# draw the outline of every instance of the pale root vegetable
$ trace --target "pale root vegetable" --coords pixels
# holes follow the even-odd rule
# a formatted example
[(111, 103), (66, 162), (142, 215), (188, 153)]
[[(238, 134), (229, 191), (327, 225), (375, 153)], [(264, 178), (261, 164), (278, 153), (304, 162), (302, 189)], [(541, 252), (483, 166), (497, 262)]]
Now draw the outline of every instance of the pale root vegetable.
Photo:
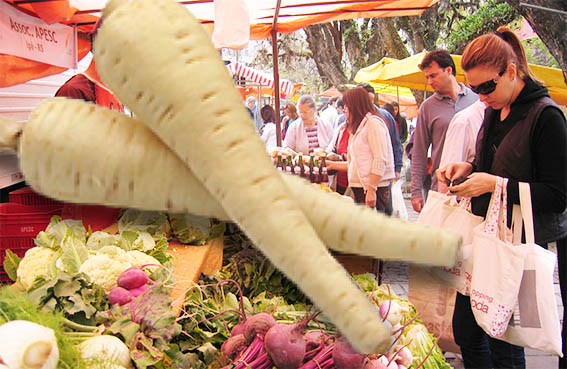
[[(223, 208), (195, 176), (192, 171), (143, 124), (123, 114), (77, 100), (55, 98), (39, 104), (26, 124), (20, 125), (14, 123), (13, 127), (24, 127), (20, 142), (20, 165), (28, 183), (37, 190), (50, 197), (67, 202), (93, 203), (113, 206), (185, 213), (230, 220)], [(461, 236), (450, 232), (383, 216), (363, 206), (357, 206), (347, 199), (322, 191), (300, 178), (281, 173), (282, 178), (324, 243), (331, 249), (389, 260), (402, 260), (431, 265), (453, 266)], [(19, 142), (6, 138), (15, 150)], [(21, 137), (16, 131), (9, 137)], [(142, 188), (150, 188), (148, 194)], [(112, 150), (100, 149), (111, 146)]]
[(265, 151), (264, 145), (257, 134), (225, 67), (200, 23), (181, 5), (172, 0), (141, 0), (121, 4), (105, 17), (97, 35), (94, 48), (98, 71), (106, 85), (187, 164), (206, 188), (222, 205), (226, 212), (277, 267), (299, 286), (353, 343), (359, 351), (372, 353), (384, 351), (389, 344), (390, 332), (382, 323), (375, 308), (361, 291), (355, 287), (347, 272), (330, 254), (285, 186)]

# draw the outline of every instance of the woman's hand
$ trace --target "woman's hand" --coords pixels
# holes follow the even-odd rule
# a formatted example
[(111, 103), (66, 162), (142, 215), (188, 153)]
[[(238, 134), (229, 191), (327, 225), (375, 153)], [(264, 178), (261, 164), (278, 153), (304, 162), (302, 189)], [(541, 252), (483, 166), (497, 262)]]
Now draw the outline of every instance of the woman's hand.
[(446, 180), (454, 181), (455, 180), (462, 177), (467, 177), (472, 171), (472, 164), (465, 162), (459, 162), (457, 163), (451, 163), (441, 168), (437, 169), (436, 174), (439, 183), (446, 183)]
[(479, 172), (470, 174), (464, 182), (458, 185), (448, 187), (452, 194), (463, 197), (476, 197), (486, 193), (490, 193), (493, 192), (496, 185), (497, 176), (486, 173)]
[(370, 207), (371, 208), (375, 208), (376, 206), (376, 190), (371, 188), (370, 187), (366, 193), (365, 202), (366, 206)]

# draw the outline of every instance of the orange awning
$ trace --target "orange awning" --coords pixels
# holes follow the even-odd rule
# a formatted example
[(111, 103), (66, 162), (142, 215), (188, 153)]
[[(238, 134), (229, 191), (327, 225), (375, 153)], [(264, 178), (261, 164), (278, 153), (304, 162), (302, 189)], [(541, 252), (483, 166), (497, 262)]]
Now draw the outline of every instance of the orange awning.
[[(281, 4), (277, 27), (277, 32), (290, 33), (313, 24), (347, 19), (381, 17), (418, 15), (440, 0), (381, 0), (377, 1), (367, 0), (281, 0)], [(6, 2), (31, 15), (37, 16), (49, 24), (58, 23), (77, 26), (80, 32), (90, 32), (107, 0), (46, 0), (42, 1), (26, 0), (0, 0)], [(53, 74), (60, 73), (63, 69), (7, 55), (0, 54), (0, 88)], [(260, 40), (271, 36), (272, 23), (277, 0), (246, 0), (250, 15), (251, 39)], [(192, 12), (212, 35), (214, 21), (214, 7), (213, 0), (185, 0), (179, 2)], [(85, 56), (83, 42), (79, 47), (79, 57)], [(26, 64), (25, 69), (18, 65)]]

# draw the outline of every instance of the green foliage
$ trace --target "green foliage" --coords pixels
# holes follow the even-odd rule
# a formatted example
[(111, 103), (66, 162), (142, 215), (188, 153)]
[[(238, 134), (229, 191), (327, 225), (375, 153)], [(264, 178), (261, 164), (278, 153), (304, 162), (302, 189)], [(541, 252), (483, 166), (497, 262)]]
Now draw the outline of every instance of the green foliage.
[(523, 40), (522, 44), (525, 50), (527, 58), (529, 63), (534, 64), (550, 67), (557, 68), (561, 68), (560, 65), (557, 61), (551, 54), (545, 45), (539, 37), (536, 37), (531, 39)]
[(473, 14), (467, 17), (456, 25), (449, 35), (447, 48), (451, 52), (461, 53), (468, 42), (481, 35), (490, 32), (494, 32), (499, 26), (507, 24), (519, 17), (518, 13), (507, 3), (500, 0), (488, 0)]
[(56, 335), (60, 359), (59, 358), (58, 368), (72, 368), (81, 369), (85, 367), (84, 362), (80, 359), (80, 355), (75, 345), (68, 336), (67, 328), (65, 328), (65, 318), (61, 312), (49, 312), (40, 310), (36, 303), (31, 301), (24, 292), (19, 291), (12, 287), (5, 287), (0, 289), (0, 325), (6, 321), (21, 320), (25, 320), (39, 324), (52, 329)]
[(56, 276), (50, 279), (38, 278), (28, 293), (29, 299), (36, 304), (41, 310), (50, 311), (63, 312), (69, 319), (80, 324), (94, 324), (94, 316), (97, 311), (107, 309), (109, 305), (104, 290), (89, 282), (87, 277), (82, 274), (73, 275), (65, 273), (60, 273)]
[(5, 258), (4, 261), (3, 266), (8, 276), (12, 281), (16, 281), (17, 277), (17, 271), (21, 258), (10, 250), (6, 250)]

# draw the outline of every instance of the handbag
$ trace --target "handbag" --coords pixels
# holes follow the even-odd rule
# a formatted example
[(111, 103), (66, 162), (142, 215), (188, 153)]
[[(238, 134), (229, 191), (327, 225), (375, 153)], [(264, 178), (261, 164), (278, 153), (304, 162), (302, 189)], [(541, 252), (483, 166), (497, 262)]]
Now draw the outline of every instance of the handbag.
[(470, 297), (471, 307), (477, 323), (486, 333), (495, 338), (501, 338), (506, 331), (518, 300), (518, 295), (524, 269), (524, 262), (528, 249), (525, 245), (514, 245), (512, 241), (512, 234), (506, 223), (507, 215), (507, 180), (497, 176), (497, 183), (488, 208), (486, 220), (474, 229), (472, 248), (472, 256), (473, 264)]
[(472, 269), (472, 246), (473, 230), (484, 221), (484, 218), (473, 214), (470, 209), (470, 198), (462, 198), (458, 203), (455, 197), (433, 191), (429, 191), (427, 200), (418, 218), (417, 222), (421, 224), (433, 226), (454, 231), (460, 234), (463, 238), (463, 242), (458, 252), (456, 264), (452, 268), (442, 267), (430, 267), (429, 273), (440, 283), (444, 285), (455, 289), (463, 295), (469, 295)]
[(513, 242), (517, 244), (521, 243), (522, 235), (522, 222), (525, 231), (526, 247), (528, 249), (524, 263), (523, 273), (517, 303), (507, 329), (501, 339), (512, 344), (528, 347), (550, 353), (555, 355), (562, 356), (562, 343), (560, 322), (556, 305), (553, 278), (556, 262), (556, 257), (554, 253), (543, 248), (535, 243), (530, 187), (528, 183), (519, 183), (520, 205), (514, 205), (513, 212)]

